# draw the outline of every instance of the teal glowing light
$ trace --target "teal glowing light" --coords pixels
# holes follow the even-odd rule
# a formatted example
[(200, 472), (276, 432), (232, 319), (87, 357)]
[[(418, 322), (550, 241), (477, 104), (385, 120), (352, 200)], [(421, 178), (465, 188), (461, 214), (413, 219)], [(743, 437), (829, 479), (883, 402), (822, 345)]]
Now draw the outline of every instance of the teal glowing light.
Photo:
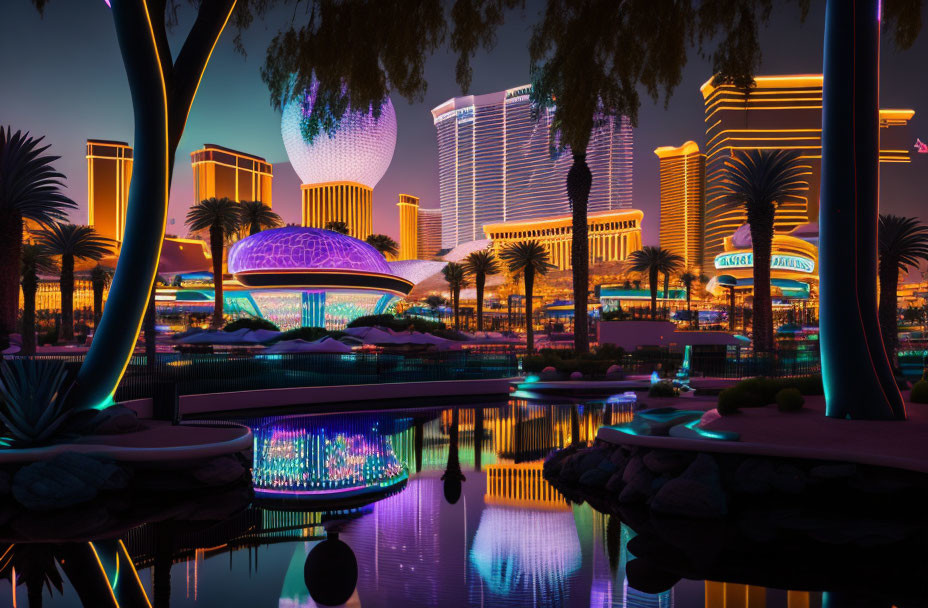
[(540, 378), (538, 376), (534, 375), (528, 375), (524, 380), (524, 382), (529, 383), (534, 383), (539, 382)]

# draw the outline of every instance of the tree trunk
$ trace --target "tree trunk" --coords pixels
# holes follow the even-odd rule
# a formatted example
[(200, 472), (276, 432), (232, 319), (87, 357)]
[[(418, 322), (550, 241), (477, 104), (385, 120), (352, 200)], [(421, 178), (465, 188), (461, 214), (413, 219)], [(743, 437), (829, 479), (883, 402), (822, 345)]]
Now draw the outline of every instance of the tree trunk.
[(475, 279), (476, 294), (477, 316), (477, 331), (483, 331), (483, 306), (485, 282), (485, 275), (481, 272), (477, 272)]
[(74, 259), (73, 255), (63, 255), (61, 262), (60, 287), (61, 305), (61, 324), (59, 330), (59, 336), (62, 341), (69, 342), (73, 340), (74, 334), (73, 300), (74, 290)]
[(149, 297), (149, 302), (146, 308), (144, 319), (144, 334), (146, 361), (146, 369), (153, 381), (156, 370), (157, 348), (156, 307), (156, 287), (153, 285)]
[(260, 232), (261, 230), (260, 224), (256, 222), (253, 222), (250, 224), (249, 235), (252, 236)]
[[(525, 314), (527, 341), (527, 352), (530, 353), (534, 352), (534, 331), (532, 319), (533, 315), (533, 298), (534, 276), (534, 268), (530, 266), (524, 270), (525, 302)], [(575, 333), (577, 323), (575, 318)]]
[(878, 312), (884, 347), (894, 370), (898, 370), (896, 354), (898, 343), (898, 325), (897, 321), (898, 309), (897, 293), (899, 273), (897, 269), (894, 265), (890, 268), (880, 269), (879, 277), (880, 291)]
[(735, 305), (736, 303), (735, 290), (734, 286), (729, 287), (730, 292), (729, 294), (730, 300), (729, 331), (734, 332), (735, 330)]
[(106, 306), (98, 331), (79, 372), (77, 382), (70, 394), (76, 408), (101, 408), (109, 405), (134, 349), (154, 282), (166, 223), (171, 166), (198, 86), (212, 51), (234, 8), (235, 0), (214, 0), (200, 4), (196, 20), (172, 66), (164, 24), (163, 8), (150, 12), (147, 3), (114, 2), (111, 10), (132, 97), (135, 125), (134, 168), (120, 259), (110, 288), (111, 302)]
[(454, 322), (454, 327), (457, 332), (460, 328), (459, 307), (459, 303), (460, 287), (454, 286), (452, 290), (452, 299)]
[(0, 259), (5, 261), (0, 267), (0, 357), (2, 357), (2, 352), (9, 344), (9, 335), (15, 333), (19, 302), (20, 279), (21, 275), (20, 262), (22, 255), (23, 221), (20, 214), (16, 212), (11, 212), (7, 214), (0, 215)]
[(212, 225), (209, 232), (213, 271), (214, 293), (214, 311), (210, 327), (213, 329), (221, 329), (224, 325), (223, 275), (222, 271), (224, 236), (224, 232), (221, 226)]
[(36, 351), (36, 331), (35, 327), (36, 319), (36, 295), (38, 283), (37, 279), (34, 275), (30, 277), (24, 277), (22, 285), (23, 291), (22, 345), (22, 354), (27, 355), (33, 355)]
[(905, 408), (882, 342), (876, 302), (879, 153), (879, 20), (880, 0), (860, 0), (853, 2), (830, 1), (826, 3), (824, 58), (821, 202), (819, 223), (820, 329), (822, 372), (826, 398), (826, 414), (831, 417), (857, 419), (905, 419)]
[(658, 273), (657, 269), (652, 267), (649, 271), (649, 283), (651, 303), (651, 308), (650, 312), (651, 320), (656, 320), (658, 281)]
[(102, 315), (104, 286), (103, 282), (93, 282), (93, 310), (94, 332), (95, 334)]
[(669, 306), (667, 302), (669, 291), (669, 272), (663, 272), (663, 297), (665, 301), (665, 307)]
[(572, 248), (571, 255), (574, 303), (574, 340), (576, 353), (585, 353), (589, 350), (588, 305), (589, 276), (588, 209), (588, 199), (592, 184), (592, 174), (586, 162), (586, 152), (573, 151), (573, 163), (567, 175), (567, 191), (572, 210)]
[(753, 335), (755, 352), (767, 352), (774, 349), (771, 288), (771, 275), (770, 271), (772, 248), (774, 209), (771, 205), (769, 209), (759, 210), (759, 212), (749, 212), (748, 217), (751, 228), (751, 233), (753, 252), (753, 272), (754, 276), (753, 297)]
[(686, 303), (688, 315), (690, 318), (690, 325), (694, 327), (694, 322), (692, 309), (691, 304), (691, 289), (688, 284), (686, 287)]

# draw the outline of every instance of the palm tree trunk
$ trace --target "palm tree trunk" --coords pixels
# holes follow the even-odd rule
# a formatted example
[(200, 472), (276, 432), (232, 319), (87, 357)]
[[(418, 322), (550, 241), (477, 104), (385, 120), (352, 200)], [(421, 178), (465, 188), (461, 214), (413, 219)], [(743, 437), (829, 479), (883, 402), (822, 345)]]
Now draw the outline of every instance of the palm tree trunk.
[(223, 255), (224, 233), (221, 226), (214, 225), (210, 227), (210, 245), (212, 258), (214, 291), (214, 312), (210, 327), (213, 329), (221, 329), (224, 325), (224, 309), (223, 290), (222, 269)]
[[(532, 319), (533, 317), (533, 298), (534, 276), (534, 268), (529, 267), (524, 270), (525, 302), (525, 313), (527, 344), (527, 352), (530, 353), (534, 352), (534, 331)], [(575, 333), (576, 331), (576, 321), (575, 323)]]
[(688, 315), (690, 318), (690, 322), (691, 326), (694, 326), (693, 316), (691, 304), (691, 289), (688, 284), (686, 287), (686, 303)]
[(477, 272), (475, 279), (477, 312), (477, 331), (483, 331), (483, 302), (484, 298), (485, 276), (482, 272)]
[(588, 303), (589, 277), (588, 208), (588, 199), (592, 184), (592, 174), (586, 162), (586, 151), (575, 151), (573, 153), (573, 163), (567, 175), (567, 191), (572, 210), (572, 248), (571, 255), (574, 303), (574, 334), (575, 350), (579, 353), (589, 352)]
[(103, 407), (110, 402), (134, 349), (156, 274), (160, 249), (165, 229), (173, 152), (180, 139), (198, 86), (212, 51), (235, 5), (235, 0), (218, 0), (201, 3), (196, 20), (173, 65), (170, 91), (164, 74), (171, 61), (164, 25), (164, 15), (150, 9), (146, 3), (115, 2), (112, 11), (117, 36), (129, 83), (135, 122), (134, 168), (120, 259), (110, 290), (111, 302), (105, 308), (99, 329), (79, 372), (77, 382), (70, 395), (76, 408)]
[(59, 331), (60, 339), (65, 342), (73, 341), (74, 333), (73, 299), (74, 291), (74, 259), (73, 255), (63, 255), (61, 263), (60, 285), (61, 307), (61, 325)]
[(650, 309), (651, 320), (656, 320), (657, 299), (658, 283), (658, 272), (656, 268), (651, 268), (649, 271), (649, 283), (651, 302), (651, 311)]
[(905, 419), (905, 408), (882, 342), (876, 302), (879, 153), (879, 23), (880, 0), (860, 0), (853, 2), (826, 2), (824, 53), (822, 159), (819, 268), (820, 284), (820, 334), (822, 373), (826, 399), (826, 414), (831, 417), (858, 419)]
[(729, 294), (730, 300), (729, 309), (730, 307), (729, 322), (729, 331), (734, 332), (735, 330), (735, 305), (736, 303), (735, 290), (734, 286), (729, 287), (730, 292)]
[(36, 337), (35, 333), (36, 313), (36, 307), (37, 277), (25, 277), (22, 284), (23, 294), (22, 342), (22, 353), (25, 355), (33, 355), (36, 351)]
[(454, 286), (452, 290), (454, 325), (456, 331), (460, 329), (459, 308), (459, 303), (460, 287)]
[(21, 275), (20, 262), (22, 254), (23, 222), (20, 213), (11, 212), (7, 214), (0, 215), (0, 259), (5, 261), (0, 267), (0, 353), (9, 345), (9, 334), (15, 333), (19, 301), (20, 279)]
[(886, 352), (894, 369), (898, 369), (896, 353), (898, 342), (898, 325), (897, 321), (898, 307), (897, 293), (898, 285), (898, 270), (894, 267), (881, 269), (879, 276), (880, 291), (878, 311), (883, 343)]
[(261, 231), (260, 224), (257, 222), (252, 222), (250, 225), (249, 234), (250, 236), (258, 233)]
[(753, 326), (754, 348), (755, 352), (767, 352), (774, 349), (770, 269), (772, 250), (773, 222), (773, 209), (771, 206), (769, 214), (749, 214), (753, 247), (753, 272), (754, 276), (753, 299)]
[(95, 334), (102, 315), (104, 284), (101, 282), (94, 282), (93, 287), (93, 310), (94, 328)]

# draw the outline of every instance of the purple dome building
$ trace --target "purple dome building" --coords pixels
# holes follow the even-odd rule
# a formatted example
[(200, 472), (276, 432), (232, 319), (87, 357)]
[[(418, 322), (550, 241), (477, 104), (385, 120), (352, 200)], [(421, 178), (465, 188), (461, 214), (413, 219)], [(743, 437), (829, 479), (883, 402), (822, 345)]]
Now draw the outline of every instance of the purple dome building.
[(393, 273), (382, 254), (367, 243), (346, 235), (318, 228), (286, 227), (261, 232), (243, 239), (229, 249), (227, 264), (228, 270), (248, 293), (256, 313), (285, 330), (303, 326), (325, 327), (338, 330), (360, 316), (384, 313), (397, 301), (409, 293), (414, 283)]

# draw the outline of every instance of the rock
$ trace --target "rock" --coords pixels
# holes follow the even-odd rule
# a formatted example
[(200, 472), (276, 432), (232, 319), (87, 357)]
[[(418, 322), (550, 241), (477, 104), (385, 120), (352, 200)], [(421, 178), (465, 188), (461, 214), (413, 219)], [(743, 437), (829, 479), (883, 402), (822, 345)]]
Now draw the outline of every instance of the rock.
[(624, 471), (623, 480), (628, 484), (632, 478), (636, 476), (641, 469), (645, 468), (644, 466), (642, 457), (636, 454), (629, 459)]
[(580, 476), (579, 481), (581, 485), (598, 488), (604, 487), (610, 478), (611, 477), (611, 473), (601, 468), (597, 467), (586, 471)]
[(580, 448), (575, 445), (571, 445), (566, 448), (552, 452), (545, 460), (543, 467), (544, 477), (553, 479), (558, 478), (561, 474), (564, 465), (567, 459), (575, 454)]
[(667, 473), (678, 473), (683, 471), (693, 460), (693, 454), (684, 452), (657, 449), (646, 453), (643, 458), (643, 464), (654, 473), (659, 475)]
[[(642, 464), (640, 459), (634, 459), (627, 468), (623, 476), (623, 480), (626, 484), (620, 493), (618, 498), (620, 503), (628, 504), (645, 502), (652, 497), (652, 484), (656, 476), (651, 472)], [(637, 463), (633, 468), (632, 463)], [(630, 468), (632, 472), (629, 473)]]
[(815, 466), (809, 471), (809, 475), (815, 479), (840, 479), (849, 478), (855, 476), (857, 472), (857, 465), (850, 463), (831, 463)]
[(718, 518), (727, 514), (727, 497), (721, 486), (719, 471), (716, 461), (707, 454), (699, 454), (680, 477), (667, 481), (658, 491), (651, 501), (650, 506), (653, 511), (666, 514), (697, 518)]
[(561, 377), (559, 372), (552, 366), (546, 366), (542, 371), (540, 375), (540, 379), (544, 381), (553, 381), (557, 380)]
[(33, 463), (22, 468), (13, 476), (12, 493), (16, 501), (29, 509), (37, 511), (48, 511), (67, 508), (93, 500), (101, 490), (119, 489), (127, 487), (129, 474), (119, 466), (86, 455), (68, 452), (59, 455), (50, 460)]
[(628, 461), (628, 456), (623, 450), (619, 449), (615, 449), (609, 457), (610, 461), (614, 464), (619, 468), (624, 468)]
[(0, 471), (0, 496), (6, 496), (10, 495), (11, 491), (11, 484), (12, 480), (10, 474), (4, 471)]
[(607, 369), (606, 374), (607, 379), (612, 380), (620, 380), (624, 379), (626, 375), (624, 370), (620, 365), (613, 364)]
[(571, 372), (570, 377), (569, 375), (570, 380), (582, 380), (583, 378), (583, 374), (579, 371), (573, 371), (575, 372)]
[(605, 458), (598, 464), (597, 468), (605, 471), (610, 474), (614, 473), (618, 468), (611, 460), (610, 458)]
[(735, 492), (744, 494), (757, 495), (765, 493), (771, 490), (770, 478), (773, 474), (773, 465), (770, 460), (761, 458), (747, 458), (737, 468), (734, 475), (734, 479), (733, 488)]
[(139, 421), (136, 412), (123, 406), (118, 405), (114, 405), (99, 412), (94, 421), (93, 433), (102, 435), (127, 433), (139, 430), (142, 426)]
[(219, 486), (231, 483), (241, 478), (245, 474), (246, 470), (233, 456), (223, 456), (214, 458), (203, 465), (193, 470), (192, 474), (195, 479), (205, 485), (210, 486)]
[(770, 479), (770, 483), (774, 490), (788, 494), (796, 494), (800, 493), (804, 490), (808, 483), (806, 474), (800, 469), (794, 465), (782, 463), (775, 466), (773, 475)]
[(624, 486), (625, 482), (623, 480), (623, 470), (618, 470), (611, 476), (606, 484), (605, 489), (612, 494), (616, 494), (620, 492)]

